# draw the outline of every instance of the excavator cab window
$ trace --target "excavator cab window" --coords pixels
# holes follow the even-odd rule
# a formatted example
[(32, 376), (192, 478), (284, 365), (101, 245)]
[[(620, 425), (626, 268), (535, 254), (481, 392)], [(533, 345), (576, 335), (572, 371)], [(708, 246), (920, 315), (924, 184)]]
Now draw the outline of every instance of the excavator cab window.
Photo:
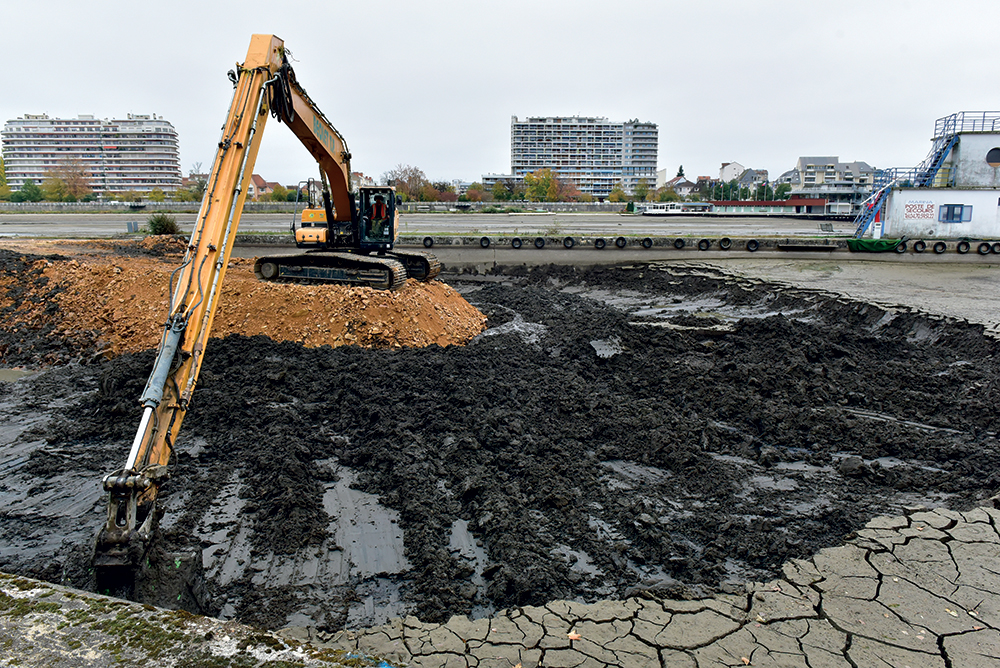
[(394, 201), (391, 193), (364, 190), (361, 194), (361, 208), (363, 215), (362, 235), (364, 240), (378, 242), (387, 242), (391, 240), (392, 234)]

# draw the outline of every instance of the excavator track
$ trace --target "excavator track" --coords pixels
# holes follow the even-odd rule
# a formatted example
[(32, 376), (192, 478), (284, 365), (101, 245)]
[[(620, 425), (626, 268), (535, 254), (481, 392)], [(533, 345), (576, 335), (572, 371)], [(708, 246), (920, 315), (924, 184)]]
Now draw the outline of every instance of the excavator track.
[(364, 286), (380, 289), (396, 290), (403, 286), (407, 278), (407, 270), (403, 262), (388, 256), (369, 256), (351, 253), (320, 251), (314, 251), (298, 255), (277, 256), (258, 258), (254, 266), (254, 271), (259, 280), (276, 282), (331, 283)]
[(440, 273), (441, 265), (436, 256), (431, 253), (423, 251), (405, 251), (394, 249), (389, 255), (401, 261), (405, 264), (408, 277), (423, 282), (430, 281)]

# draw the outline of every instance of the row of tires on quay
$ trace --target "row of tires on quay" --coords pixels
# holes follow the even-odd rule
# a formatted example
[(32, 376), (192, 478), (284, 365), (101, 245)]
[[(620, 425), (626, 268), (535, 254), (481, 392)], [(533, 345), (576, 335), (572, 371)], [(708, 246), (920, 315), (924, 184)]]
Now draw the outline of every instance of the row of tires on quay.
[[(705, 238), (691, 244), (700, 250), (707, 251), (717, 245), (718, 250), (731, 250), (734, 245), (733, 240), (726, 236), (715, 241)], [(912, 243), (912, 251), (920, 254), (929, 250), (937, 255), (948, 251), (948, 244), (944, 241), (939, 240), (930, 245), (923, 240), (917, 240)], [(519, 249), (528, 241), (537, 249), (545, 248), (547, 242), (544, 237), (537, 237), (531, 240), (514, 237), (509, 242), (510, 248)], [(979, 255), (1000, 254), (1000, 241), (994, 242), (982, 241), (976, 247), (976, 251)], [(961, 240), (954, 244), (954, 250), (961, 255), (971, 252), (973, 241)], [(745, 241), (745, 251), (754, 252), (760, 249), (761, 243), (754, 238)], [(652, 238), (646, 237), (631, 243), (646, 249), (652, 248), (654, 242)], [(902, 240), (893, 248), (894, 252), (901, 254), (907, 252), (910, 247), (907, 240)], [(568, 250), (581, 243), (572, 237), (568, 236), (562, 240), (562, 246)], [(609, 244), (608, 240), (596, 237), (592, 242), (593, 248), (600, 250), (606, 248)], [(630, 241), (624, 237), (618, 237), (612, 242), (616, 248), (623, 249), (630, 245)], [(688, 246), (687, 240), (677, 237), (672, 243), (673, 248), (680, 250)], [(483, 248), (489, 248), (493, 243), (489, 237), (484, 236), (479, 239), (479, 245)], [(428, 248), (434, 247), (433, 237), (423, 237), (423, 247)]]
[[(631, 241), (624, 237), (618, 237), (613, 240), (613, 245), (619, 249), (623, 249), (630, 245), (638, 245), (645, 249), (651, 248), (654, 244), (653, 238), (648, 237)], [(543, 249), (548, 241), (543, 237), (537, 237), (531, 240), (514, 237), (509, 242), (510, 248), (519, 249), (530, 241), (536, 249)], [(561, 241), (563, 248), (570, 249), (582, 243), (572, 237), (568, 236)], [(600, 250), (606, 248), (611, 242), (603, 238), (596, 238), (592, 240), (593, 248)], [(733, 242), (728, 236), (718, 240), (718, 247), (723, 250), (730, 250), (733, 246)], [(701, 239), (696, 244), (699, 250), (710, 250), (714, 244), (712, 240), (706, 239)], [(751, 239), (746, 242), (746, 251), (755, 252), (760, 248), (760, 243), (756, 239)], [(688, 245), (686, 239), (678, 238), (671, 243), (675, 249), (683, 249)], [(479, 245), (483, 248), (489, 248), (493, 243), (489, 237), (484, 236), (479, 239)], [(433, 247), (434, 243), (433, 237), (423, 237), (423, 247), (428, 248)]]
[[(936, 254), (941, 254), (948, 250), (948, 244), (943, 241), (936, 241), (930, 246), (923, 240), (917, 240), (912, 243), (912, 248), (915, 253), (923, 253), (929, 249)], [(1000, 242), (994, 242), (982, 241), (976, 247), (976, 251), (979, 255), (1000, 254)], [(966, 254), (970, 252), (973, 242), (966, 240), (962, 240), (955, 243), (954, 250), (960, 254)], [(895, 246), (894, 251), (901, 254), (907, 252), (908, 248), (908, 241), (902, 240)]]

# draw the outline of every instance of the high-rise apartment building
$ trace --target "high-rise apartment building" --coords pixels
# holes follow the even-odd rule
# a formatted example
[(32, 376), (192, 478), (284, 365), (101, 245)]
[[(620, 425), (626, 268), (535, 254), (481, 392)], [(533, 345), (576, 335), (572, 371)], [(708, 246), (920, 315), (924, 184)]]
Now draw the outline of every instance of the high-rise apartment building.
[(551, 169), (560, 179), (574, 183), (579, 190), (596, 198), (606, 197), (614, 187), (620, 186), (630, 194), (643, 178), (651, 189), (656, 184), (658, 133), (657, 124), (632, 120), (625, 122), (612, 122), (602, 117), (529, 117), (523, 120), (511, 116), (511, 175), (484, 175), (484, 185), (488, 187), (503, 178), (523, 179), (524, 175), (545, 168)]
[(91, 115), (81, 115), (74, 119), (50, 118), (47, 114), (27, 115), (5, 123), (0, 137), (7, 181), (12, 190), (19, 190), (28, 179), (39, 185), (54, 172), (78, 165), (84, 169), (95, 195), (105, 197), (129, 191), (148, 192), (158, 188), (168, 193), (181, 187), (181, 175), (177, 133), (171, 124), (160, 116), (128, 114), (126, 119), (96, 119)]

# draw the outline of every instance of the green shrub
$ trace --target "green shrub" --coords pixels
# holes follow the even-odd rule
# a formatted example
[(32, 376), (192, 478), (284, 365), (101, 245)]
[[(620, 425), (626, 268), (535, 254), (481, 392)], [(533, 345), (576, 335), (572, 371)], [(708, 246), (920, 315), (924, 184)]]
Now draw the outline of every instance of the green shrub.
[(174, 216), (164, 213), (156, 213), (149, 216), (147, 220), (147, 224), (151, 235), (175, 235), (181, 233)]

